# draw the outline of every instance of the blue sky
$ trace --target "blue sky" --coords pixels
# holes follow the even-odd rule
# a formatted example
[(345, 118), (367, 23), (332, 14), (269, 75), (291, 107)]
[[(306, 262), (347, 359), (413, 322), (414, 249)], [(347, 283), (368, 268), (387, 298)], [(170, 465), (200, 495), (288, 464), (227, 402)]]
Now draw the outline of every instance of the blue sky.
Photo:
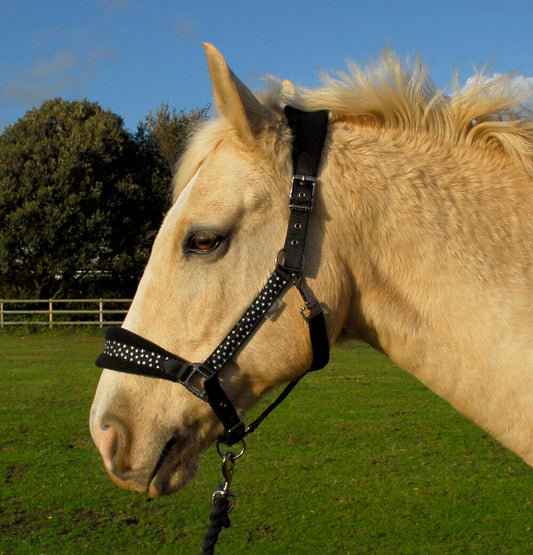
[(165, 103), (179, 110), (203, 107), (211, 101), (209, 82), (201, 42), (211, 42), (220, 49), (237, 75), (247, 84), (260, 87), (261, 74), (273, 74), (306, 86), (317, 86), (319, 72), (344, 69), (347, 57), (360, 62), (379, 55), (381, 48), (390, 47), (402, 57), (421, 55), (423, 60), (433, 68), (432, 75), (439, 88), (447, 85), (455, 68), (460, 66), (463, 80), (472, 74), (472, 65), (479, 67), (489, 60), (493, 72), (517, 71), (521, 75), (533, 77), (533, 56), (531, 52), (531, 33), (533, 25), (533, 2), (513, 0), (497, 1), (382, 0), (348, 1), (234, 0), (172, 0), (0, 0), (0, 131), (48, 98), (87, 99), (95, 101), (123, 117), (128, 128), (133, 130), (148, 112)]

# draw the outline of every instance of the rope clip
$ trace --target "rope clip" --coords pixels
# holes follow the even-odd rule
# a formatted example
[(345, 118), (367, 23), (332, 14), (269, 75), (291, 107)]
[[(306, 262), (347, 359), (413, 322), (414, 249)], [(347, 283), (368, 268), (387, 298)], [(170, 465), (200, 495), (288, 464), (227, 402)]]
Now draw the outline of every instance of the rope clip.
[(219, 489), (212, 494), (212, 506), (215, 507), (220, 498), (225, 498), (228, 504), (227, 513), (229, 514), (233, 509), (235, 505), (236, 497), (234, 493), (230, 489), (233, 477), (235, 461), (242, 456), (245, 450), (245, 446), (244, 441), (242, 441), (243, 447), (240, 453), (236, 454), (232, 451), (228, 451), (225, 455), (222, 455), (219, 444), (217, 444), (217, 450), (222, 458), (222, 471), (224, 482), (219, 484)]

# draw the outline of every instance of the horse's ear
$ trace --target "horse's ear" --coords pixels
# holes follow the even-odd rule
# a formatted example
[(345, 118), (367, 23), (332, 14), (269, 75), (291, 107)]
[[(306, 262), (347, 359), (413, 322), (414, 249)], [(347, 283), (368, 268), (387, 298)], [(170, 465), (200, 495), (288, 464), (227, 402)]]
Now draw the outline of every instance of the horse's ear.
[(212, 45), (208, 43), (204, 43), (209, 71), (212, 83), (214, 99), (219, 112), (232, 126), (244, 140), (251, 140), (265, 125), (269, 119), (270, 112), (234, 74), (229, 68), (222, 54)]

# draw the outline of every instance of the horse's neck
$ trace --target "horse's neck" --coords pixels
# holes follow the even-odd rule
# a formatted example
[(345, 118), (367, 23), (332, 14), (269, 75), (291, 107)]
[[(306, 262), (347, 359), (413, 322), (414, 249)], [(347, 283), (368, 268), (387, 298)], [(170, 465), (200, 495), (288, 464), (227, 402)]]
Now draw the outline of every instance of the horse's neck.
[(468, 157), (409, 150), (390, 140), (363, 136), (357, 146), (332, 149), (334, 162), (327, 168), (326, 175), (332, 187), (339, 187), (336, 197), (346, 199), (344, 232), (350, 235), (350, 252), (343, 253), (355, 279), (353, 310), (345, 326), (380, 348), (399, 364), (533, 465), (533, 354), (531, 343), (533, 320), (530, 309), (533, 285), (529, 270), (533, 262), (528, 243), (531, 232), (531, 183), (522, 175), (523, 186), (514, 189), (508, 188), (510, 176), (482, 163), (469, 162)]

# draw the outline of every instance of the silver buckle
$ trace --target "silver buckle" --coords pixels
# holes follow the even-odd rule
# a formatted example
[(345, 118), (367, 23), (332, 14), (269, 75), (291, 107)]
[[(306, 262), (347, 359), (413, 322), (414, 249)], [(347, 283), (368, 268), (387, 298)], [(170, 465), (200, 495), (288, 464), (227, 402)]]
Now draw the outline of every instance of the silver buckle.
[[(302, 175), (293, 175), (290, 196), (289, 207), (291, 210), (295, 210), (307, 212), (311, 212), (313, 207), (316, 185), (316, 180), (314, 177)], [(298, 196), (295, 196), (294, 191), (294, 185), (296, 181), (302, 184), (309, 184), (306, 187), (306, 192), (300, 192)], [(308, 193), (311, 197), (307, 197)]]

